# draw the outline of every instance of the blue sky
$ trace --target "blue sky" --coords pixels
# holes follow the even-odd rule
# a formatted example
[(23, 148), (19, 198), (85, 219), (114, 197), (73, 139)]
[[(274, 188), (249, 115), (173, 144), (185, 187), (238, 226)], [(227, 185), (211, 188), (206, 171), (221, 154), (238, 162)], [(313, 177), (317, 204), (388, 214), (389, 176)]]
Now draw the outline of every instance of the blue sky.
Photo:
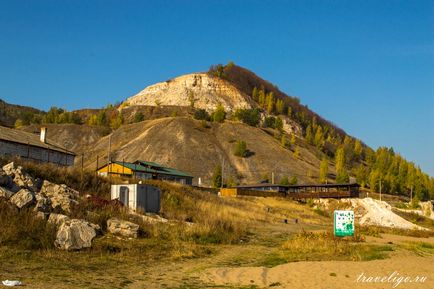
[(304, 104), (374, 148), (383, 145), (392, 147), (434, 177), (434, 1), (327, 0), (315, 1), (111, 1), (72, 0), (54, 1), (0, 1), (0, 98), (9, 102), (46, 109), (52, 106), (74, 109), (88, 107), (99, 107), (122, 100), (136, 93), (148, 85), (187, 73), (207, 70), (211, 64), (232, 61), (251, 70), (270, 81), (289, 94), (298, 96)]

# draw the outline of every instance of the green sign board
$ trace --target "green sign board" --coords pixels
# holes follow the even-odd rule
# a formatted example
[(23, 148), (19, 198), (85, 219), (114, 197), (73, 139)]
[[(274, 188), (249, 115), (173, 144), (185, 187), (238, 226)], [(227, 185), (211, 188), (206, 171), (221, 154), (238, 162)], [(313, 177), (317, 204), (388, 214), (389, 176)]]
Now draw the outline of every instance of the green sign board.
[(354, 213), (353, 211), (341, 210), (335, 210), (334, 213), (334, 235), (339, 237), (350, 236), (354, 236)]

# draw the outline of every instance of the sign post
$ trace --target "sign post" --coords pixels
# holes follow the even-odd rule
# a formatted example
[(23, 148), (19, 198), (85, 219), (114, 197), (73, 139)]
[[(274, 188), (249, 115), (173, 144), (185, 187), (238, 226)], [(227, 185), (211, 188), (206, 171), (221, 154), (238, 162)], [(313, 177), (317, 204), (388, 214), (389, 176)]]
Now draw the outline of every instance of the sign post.
[(354, 211), (344, 210), (335, 210), (334, 213), (334, 235), (338, 237), (353, 236), (354, 236)]

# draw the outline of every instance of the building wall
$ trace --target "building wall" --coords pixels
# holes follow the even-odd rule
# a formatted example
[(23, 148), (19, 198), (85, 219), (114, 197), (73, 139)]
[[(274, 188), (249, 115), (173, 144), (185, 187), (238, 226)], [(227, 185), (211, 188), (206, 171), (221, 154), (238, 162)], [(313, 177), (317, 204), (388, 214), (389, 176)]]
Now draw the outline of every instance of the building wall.
[[(99, 169), (98, 172), (99, 173), (101, 174), (110, 172), (111, 173), (128, 175), (132, 175), (132, 170), (119, 164), (114, 163), (105, 166)], [(104, 174), (106, 175), (108, 174)]]
[(62, 165), (71, 166), (74, 164), (74, 160), (75, 156), (57, 151), (54, 151), (47, 148), (42, 148), (18, 143), (14, 143), (0, 140), (0, 155), (7, 156), (19, 157), (41, 162), (48, 162), (57, 164)]
[(120, 192), (122, 188), (128, 188), (128, 204), (124, 204), (134, 211), (138, 211), (137, 210), (145, 212), (158, 213), (160, 209), (161, 195), (161, 191), (156, 187), (148, 185), (128, 184), (123, 184), (119, 185), (111, 185), (111, 199), (118, 199), (122, 201), (120, 197)]

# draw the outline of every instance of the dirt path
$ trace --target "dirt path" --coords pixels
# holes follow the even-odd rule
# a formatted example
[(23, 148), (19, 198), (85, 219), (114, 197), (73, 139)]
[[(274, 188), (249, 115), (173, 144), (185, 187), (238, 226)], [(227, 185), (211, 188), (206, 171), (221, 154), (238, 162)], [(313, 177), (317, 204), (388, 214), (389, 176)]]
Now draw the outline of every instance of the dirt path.
[[(248, 286), (255, 285), (261, 288), (331, 288), (335, 289), (360, 288), (434, 288), (434, 255), (424, 254), (418, 254), (405, 250), (398, 250), (392, 254), (389, 259), (362, 262), (340, 261), (298, 262), (289, 263), (270, 268), (262, 267), (225, 267), (211, 268), (204, 271), (199, 278), (206, 284), (212, 284), (229, 288), (233, 286)], [(408, 242), (422, 242), (434, 244), (434, 238), (419, 238), (391, 235), (384, 235), (383, 238), (368, 238), (367, 243), (389, 244), (391, 243), (404, 245)], [(383, 282), (368, 282), (370, 277), (386, 277)], [(405, 283), (401, 278), (409, 276), (412, 282)], [(425, 282), (417, 281), (416, 277), (426, 277)]]
[[(434, 256), (425, 257), (413, 256), (395, 256), (390, 259), (370, 261), (366, 262), (336, 261), (312, 262), (299, 262), (280, 265), (272, 268), (256, 267), (228, 268), (217, 268), (208, 270), (200, 277), (204, 282), (219, 285), (230, 285), (241, 286), (255, 285), (262, 287), (285, 288), (331, 288), (335, 289), (360, 288), (394, 288), (393, 286), (401, 288), (434, 288)], [(398, 284), (397, 280), (389, 283), (373, 283), (361, 282), (363, 278), (361, 274), (366, 278), (370, 276), (375, 277), (391, 276), (394, 272), (398, 272), (393, 276), (409, 276), (413, 279), (417, 276), (426, 276), (427, 280), (423, 283), (405, 283)]]

